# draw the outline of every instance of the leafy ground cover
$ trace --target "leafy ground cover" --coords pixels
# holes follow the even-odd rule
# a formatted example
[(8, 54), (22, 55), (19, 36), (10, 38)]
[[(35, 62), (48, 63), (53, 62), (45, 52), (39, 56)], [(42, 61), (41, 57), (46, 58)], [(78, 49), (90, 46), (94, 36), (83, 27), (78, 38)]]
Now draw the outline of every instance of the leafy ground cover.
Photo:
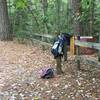
[[(56, 75), (55, 73), (55, 77), (51, 79), (42, 79), (39, 77), (39, 73), (40, 69), (45, 67), (46, 66), (52, 66), (55, 70), (55, 62), (52, 55), (51, 55), (49, 50), (43, 51), (42, 51), (41, 47), (34, 45), (35, 46), (29, 45), (19, 44), (15, 42), (0, 42), (0, 100), (39, 100), (37, 99), (42, 100), (99, 100), (100, 98), (100, 70), (91, 66), (84, 64), (80, 67), (84, 70), (78, 71), (77, 69), (74, 57), (75, 56), (69, 55), (68, 60), (68, 62), (63, 62), (62, 64), (64, 72), (64, 74), (62, 75)], [(93, 57), (93, 59), (95, 55), (91, 55), (93, 56), (86, 56), (89, 57)]]

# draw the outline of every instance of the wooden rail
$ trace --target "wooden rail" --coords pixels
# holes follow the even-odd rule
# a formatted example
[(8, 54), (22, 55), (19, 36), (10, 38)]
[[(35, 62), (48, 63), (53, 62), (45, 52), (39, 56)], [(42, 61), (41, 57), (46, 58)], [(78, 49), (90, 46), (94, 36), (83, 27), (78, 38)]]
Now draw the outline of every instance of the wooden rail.
[(100, 62), (99, 62), (96, 60), (90, 58), (86, 58), (83, 56), (78, 56), (77, 55), (76, 60), (78, 60), (83, 63), (88, 64), (92, 66), (94, 66), (100, 69)]
[(31, 39), (34, 43), (35, 41), (41, 44), (46, 44), (44, 45), (48, 44), (46, 45), (51, 44), (52, 44), (53, 40), (54, 40), (54, 36), (53, 35), (43, 34), (39, 34), (35, 33), (31, 35)]
[(35, 36), (47, 38), (52, 39), (54, 38), (54, 36), (47, 34), (40, 34), (34, 33), (36, 34), (32, 34)]
[(75, 41), (75, 45), (76, 45), (84, 47), (88, 47), (94, 49), (100, 50), (100, 43), (87, 42), (84, 42), (77, 40)]
[(32, 39), (32, 41), (38, 43), (42, 45), (46, 45), (51, 47), (52, 45), (52, 44), (41, 41), (36, 39)]

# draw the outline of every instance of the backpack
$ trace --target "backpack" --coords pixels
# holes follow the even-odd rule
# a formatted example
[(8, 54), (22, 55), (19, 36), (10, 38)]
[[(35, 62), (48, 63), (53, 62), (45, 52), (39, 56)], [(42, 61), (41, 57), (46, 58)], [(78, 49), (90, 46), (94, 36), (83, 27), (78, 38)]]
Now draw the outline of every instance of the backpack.
[(57, 57), (63, 55), (63, 50), (64, 42), (64, 38), (60, 36), (58, 38), (54, 43), (53, 47), (51, 48), (51, 52), (54, 56), (55, 59)]
[(42, 69), (41, 74), (41, 78), (46, 79), (53, 78), (54, 76), (54, 72), (53, 68), (44, 68), (46, 69)]

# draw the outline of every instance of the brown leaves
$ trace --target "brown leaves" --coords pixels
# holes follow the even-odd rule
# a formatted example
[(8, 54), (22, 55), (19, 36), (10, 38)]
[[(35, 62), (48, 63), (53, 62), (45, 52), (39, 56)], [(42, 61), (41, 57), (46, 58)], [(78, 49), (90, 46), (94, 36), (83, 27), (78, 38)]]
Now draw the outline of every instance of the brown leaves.
[[(87, 100), (91, 99), (92, 100), (99, 99), (100, 97), (100, 77), (97, 77), (93, 75), (95, 74), (90, 74), (93, 73), (94, 73), (99, 76), (100, 72), (97, 73), (97, 70), (93, 71), (90, 73), (88, 70), (86, 72), (84, 71), (77, 71), (76, 65), (75, 61), (74, 56), (70, 56), (69, 52), (68, 55), (68, 62), (62, 62), (64, 73), (64, 75), (61, 75), (59, 76), (55, 74), (55, 77), (51, 79), (46, 80), (42, 79), (39, 78), (38, 74), (41, 68), (44, 68), (46, 65), (46, 67), (50, 65), (55, 68), (55, 63), (53, 58), (50, 53), (50, 51), (42, 51), (40, 47), (36, 46), (35, 47), (30, 45), (24, 45), (11, 42), (0, 42), (0, 92), (0, 99), (4, 100), (8, 99), (13, 100), (34, 100), (34, 98), (36, 98), (46, 100)], [(91, 67), (83, 64), (82, 68), (87, 69), (91, 70)]]

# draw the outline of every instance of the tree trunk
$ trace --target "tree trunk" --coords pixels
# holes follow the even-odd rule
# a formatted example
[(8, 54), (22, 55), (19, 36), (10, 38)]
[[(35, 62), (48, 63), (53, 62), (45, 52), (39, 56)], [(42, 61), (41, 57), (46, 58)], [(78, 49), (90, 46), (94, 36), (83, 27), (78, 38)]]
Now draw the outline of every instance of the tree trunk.
[(60, 12), (61, 4), (61, 0), (56, 0), (57, 4), (57, 32), (60, 34), (61, 29), (60, 31), (61, 28), (60, 25)]
[(93, 29), (94, 19), (94, 4), (95, 0), (90, 0), (90, 8), (89, 21), (89, 34), (92, 35), (93, 35), (94, 31)]
[(67, 15), (68, 25), (67, 29), (68, 27), (67, 32), (72, 32), (72, 0), (68, 0), (67, 7), (67, 13), (68, 11)]
[[(44, 33), (47, 34), (48, 33), (47, 22), (46, 18), (47, 20), (47, 9), (48, 3), (47, 5), (47, 0), (40, 0), (41, 4), (41, 12), (43, 13), (41, 13), (43, 17), (43, 28), (44, 26), (43, 35)], [(42, 46), (43, 52), (45, 50), (45, 46), (43, 44)], [(44, 38), (42, 36), (42, 41), (44, 41)]]
[(74, 16), (73, 20), (74, 18), (73, 29), (73, 33), (76, 34), (81, 34), (82, 35), (83, 28), (81, 19), (82, 13), (82, 9), (81, 0), (72, 0), (72, 7)]
[(45, 35), (46, 34), (48, 33), (47, 22), (47, 9), (48, 5), (47, 0), (41, 0), (41, 6), (43, 18), (44, 31)]
[(7, 2), (6, 0), (0, 0), (0, 40), (12, 40), (12, 35), (11, 30), (10, 23), (8, 15)]

